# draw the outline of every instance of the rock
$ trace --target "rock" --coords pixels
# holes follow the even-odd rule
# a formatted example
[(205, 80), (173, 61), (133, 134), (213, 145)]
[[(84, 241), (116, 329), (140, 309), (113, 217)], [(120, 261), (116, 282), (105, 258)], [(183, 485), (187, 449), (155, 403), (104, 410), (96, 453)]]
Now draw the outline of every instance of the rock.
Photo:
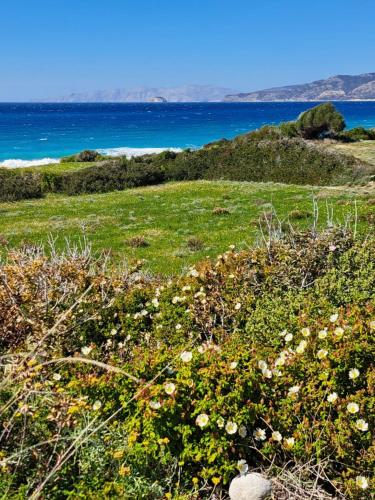
[(229, 488), (229, 495), (231, 500), (262, 500), (271, 495), (271, 482), (259, 473), (250, 473), (248, 474), (239, 476), (233, 479)]

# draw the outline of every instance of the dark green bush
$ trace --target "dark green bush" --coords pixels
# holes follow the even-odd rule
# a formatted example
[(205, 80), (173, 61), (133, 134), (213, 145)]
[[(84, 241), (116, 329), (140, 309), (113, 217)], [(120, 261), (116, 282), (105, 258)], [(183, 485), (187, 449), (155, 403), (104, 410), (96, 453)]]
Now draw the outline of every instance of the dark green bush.
[(78, 170), (64, 173), (58, 183), (60, 190), (70, 195), (84, 193), (105, 192), (135, 187), (160, 183), (164, 181), (164, 173), (161, 167), (156, 166), (151, 163), (122, 160), (104, 162), (99, 165)]
[(345, 129), (345, 122), (343, 116), (336, 109), (332, 103), (325, 103), (317, 106), (302, 113), (299, 117), (296, 123), (302, 137), (306, 139), (316, 139), (326, 135), (339, 133)]
[(355, 142), (367, 140), (375, 140), (375, 129), (366, 129), (362, 127), (358, 127), (347, 131), (344, 131), (336, 135), (335, 138), (336, 139), (343, 142)]
[(37, 198), (41, 198), (43, 194), (41, 177), (39, 173), (31, 172), (22, 173), (14, 170), (0, 169), (0, 201), (14, 201), (24, 199)]

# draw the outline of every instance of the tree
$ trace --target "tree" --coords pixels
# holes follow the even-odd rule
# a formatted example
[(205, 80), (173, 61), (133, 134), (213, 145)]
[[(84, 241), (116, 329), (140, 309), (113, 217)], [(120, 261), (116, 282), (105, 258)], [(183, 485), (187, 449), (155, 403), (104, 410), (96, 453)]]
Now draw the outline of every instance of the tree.
[(338, 112), (332, 103), (325, 103), (314, 107), (302, 113), (296, 122), (301, 136), (307, 139), (316, 139), (325, 136), (339, 133), (346, 127), (344, 119), (341, 113)]

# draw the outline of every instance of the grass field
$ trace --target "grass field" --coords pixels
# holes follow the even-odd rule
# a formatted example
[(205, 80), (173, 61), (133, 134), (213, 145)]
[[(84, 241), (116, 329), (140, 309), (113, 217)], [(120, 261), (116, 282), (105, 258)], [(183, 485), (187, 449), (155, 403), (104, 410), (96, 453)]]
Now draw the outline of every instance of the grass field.
[[(360, 231), (364, 229), (375, 207), (368, 201), (370, 194), (357, 194), (334, 188), (319, 188), (267, 183), (225, 182), (196, 181), (196, 182), (174, 183), (110, 193), (69, 197), (60, 195), (51, 195), (43, 199), (0, 204), (0, 234), (13, 247), (25, 242), (47, 243), (50, 238), (55, 239), (57, 248), (62, 250), (66, 244), (66, 239), (76, 243), (86, 238), (92, 244), (94, 251), (109, 250), (117, 260), (125, 259), (129, 261), (145, 258), (145, 268), (157, 273), (173, 274), (207, 256), (213, 257), (226, 250), (231, 243), (244, 248), (260, 236), (258, 220), (263, 213), (274, 209), (282, 221), (290, 220), (293, 225), (306, 226), (312, 224), (313, 196), (317, 197), (319, 209), (319, 221), (323, 227), (327, 221), (327, 211), (333, 210), (334, 219), (341, 223), (348, 217), (354, 217), (356, 199)], [(215, 214), (214, 209), (220, 207), (229, 213)], [(139, 241), (131, 241), (135, 237), (142, 237)]]
[(361, 142), (352, 143), (344, 144), (338, 144), (334, 145), (335, 149), (347, 154), (350, 154), (372, 165), (375, 165), (375, 141), (363, 141)]

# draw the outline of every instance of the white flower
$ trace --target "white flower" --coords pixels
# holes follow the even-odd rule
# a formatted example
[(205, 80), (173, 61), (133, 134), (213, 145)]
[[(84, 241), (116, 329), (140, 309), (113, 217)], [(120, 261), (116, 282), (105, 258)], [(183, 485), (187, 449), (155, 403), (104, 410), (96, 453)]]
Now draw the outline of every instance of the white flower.
[(300, 386), (293, 386), (289, 388), (288, 392), (288, 396), (293, 396), (297, 394), (298, 394), (299, 390), (300, 390)]
[(285, 342), (289, 342), (292, 341), (293, 337), (293, 334), (291, 333), (287, 333), (284, 338)]
[(331, 244), (330, 246), (329, 244), (329, 249), (331, 252), (335, 251), (337, 247), (335, 245)]
[(204, 428), (208, 423), (209, 421), (209, 419), (208, 415), (203, 413), (203, 414), (198, 415), (196, 419), (196, 423), (200, 428)]
[(302, 340), (298, 346), (297, 345), (296, 351), (298, 354), (302, 354), (305, 350), (307, 345), (307, 342), (304, 340)]
[(262, 373), (265, 378), (271, 379), (273, 374), (272, 375), (272, 371), (269, 369), (265, 369), (267, 370), (263, 370)]
[(364, 432), (368, 430), (368, 424), (365, 420), (361, 419), (358, 419), (355, 424), (357, 429)]
[(154, 410), (156, 410), (160, 409), (161, 405), (161, 403), (159, 401), (153, 400), (149, 402), (149, 406)]
[(337, 327), (334, 331), (335, 336), (339, 337), (340, 339), (344, 333), (344, 332), (343, 328), (339, 327)]
[(230, 369), (234, 370), (235, 369), (237, 368), (238, 363), (235, 361), (234, 361), (230, 363)]
[(241, 303), (236, 303), (235, 308), (235, 310), (237, 310), (241, 309)]
[(160, 307), (159, 306), (159, 300), (157, 298), (153, 298), (155, 299), (152, 299), (152, 305), (156, 308)]
[(199, 275), (198, 271), (193, 267), (191, 268), (190, 269), (190, 276), (194, 277), (198, 277)]
[(239, 428), (239, 435), (243, 438), (245, 438), (247, 435), (247, 430), (245, 426), (243, 425), (242, 424)]
[(371, 320), (373, 321), (370, 321), (370, 329), (375, 329), (375, 320)]
[(224, 422), (225, 424), (223, 417), (218, 417), (217, 421), (216, 422), (216, 423), (219, 428), (223, 428), (224, 426)]
[(318, 334), (318, 338), (322, 340), (326, 338), (328, 334), (327, 329), (322, 329), (324, 330), (320, 330)]
[(333, 313), (330, 317), (330, 321), (331, 323), (335, 323), (336, 322), (338, 318), (338, 314), (336, 312), (334, 315)]
[(349, 379), (354, 380), (359, 377), (360, 372), (359, 371), (357, 368), (354, 368), (349, 371)]
[(351, 402), (347, 404), (347, 411), (352, 414), (358, 413), (359, 409), (359, 407), (357, 403)]
[(81, 351), (83, 355), (87, 356), (88, 355), (89, 355), (92, 350), (92, 347), (90, 346), (84, 346), (86, 347), (82, 347)]
[(262, 371), (267, 369), (268, 367), (267, 363), (263, 360), (259, 360), (258, 365), (259, 369), (263, 370)]
[(274, 441), (281, 442), (282, 440), (282, 436), (280, 432), (279, 431), (275, 431), (273, 432), (272, 433), (272, 438)]
[(113, 336), (117, 334), (117, 331), (114, 327), (109, 334)]
[(225, 427), (226, 432), (229, 434), (235, 434), (237, 431), (238, 427), (236, 423), (234, 422), (228, 421)]
[(102, 403), (98, 400), (94, 402), (93, 407), (92, 407), (94, 411), (96, 411), (100, 409), (102, 405)]
[(181, 329), (182, 327), (182, 325), (181, 324), (177, 324), (176, 323), (175, 328), (177, 331)]
[(253, 435), (256, 441), (264, 441), (266, 438), (266, 432), (265, 430), (260, 428), (256, 428), (253, 433)]
[(245, 475), (248, 471), (248, 465), (245, 460), (239, 460), (237, 463), (237, 467), (241, 475)]
[(357, 476), (356, 479), (356, 484), (359, 488), (363, 489), (367, 489), (368, 485), (368, 480), (366, 477), (362, 476)]
[(317, 352), (317, 356), (319, 359), (323, 359), (327, 356), (328, 352), (327, 350), (323, 349), (322, 349)]
[(185, 351), (180, 354), (180, 356), (181, 360), (185, 363), (187, 363), (191, 361), (192, 359), (192, 352), (190, 351)]
[(168, 382), (164, 384), (164, 389), (166, 393), (166, 394), (171, 395), (175, 392), (176, 388), (175, 384), (171, 382)]
[(285, 363), (285, 357), (283, 356), (281, 356), (275, 360), (275, 365), (276, 367), (281, 366), (283, 366)]
[(287, 438), (284, 440), (286, 447), (291, 448), (293, 447), (295, 443), (295, 439), (292, 437), (288, 438)]
[(327, 397), (327, 401), (330, 403), (333, 403), (337, 400), (338, 396), (336, 392), (334, 392), (330, 393)]
[(57, 381), (61, 380), (62, 377), (61, 374), (57, 373), (54, 373), (52, 379), (53, 377), (53, 380)]
[(304, 337), (309, 337), (310, 335), (310, 329), (307, 327), (303, 327), (305, 328), (302, 328), (301, 332)]

